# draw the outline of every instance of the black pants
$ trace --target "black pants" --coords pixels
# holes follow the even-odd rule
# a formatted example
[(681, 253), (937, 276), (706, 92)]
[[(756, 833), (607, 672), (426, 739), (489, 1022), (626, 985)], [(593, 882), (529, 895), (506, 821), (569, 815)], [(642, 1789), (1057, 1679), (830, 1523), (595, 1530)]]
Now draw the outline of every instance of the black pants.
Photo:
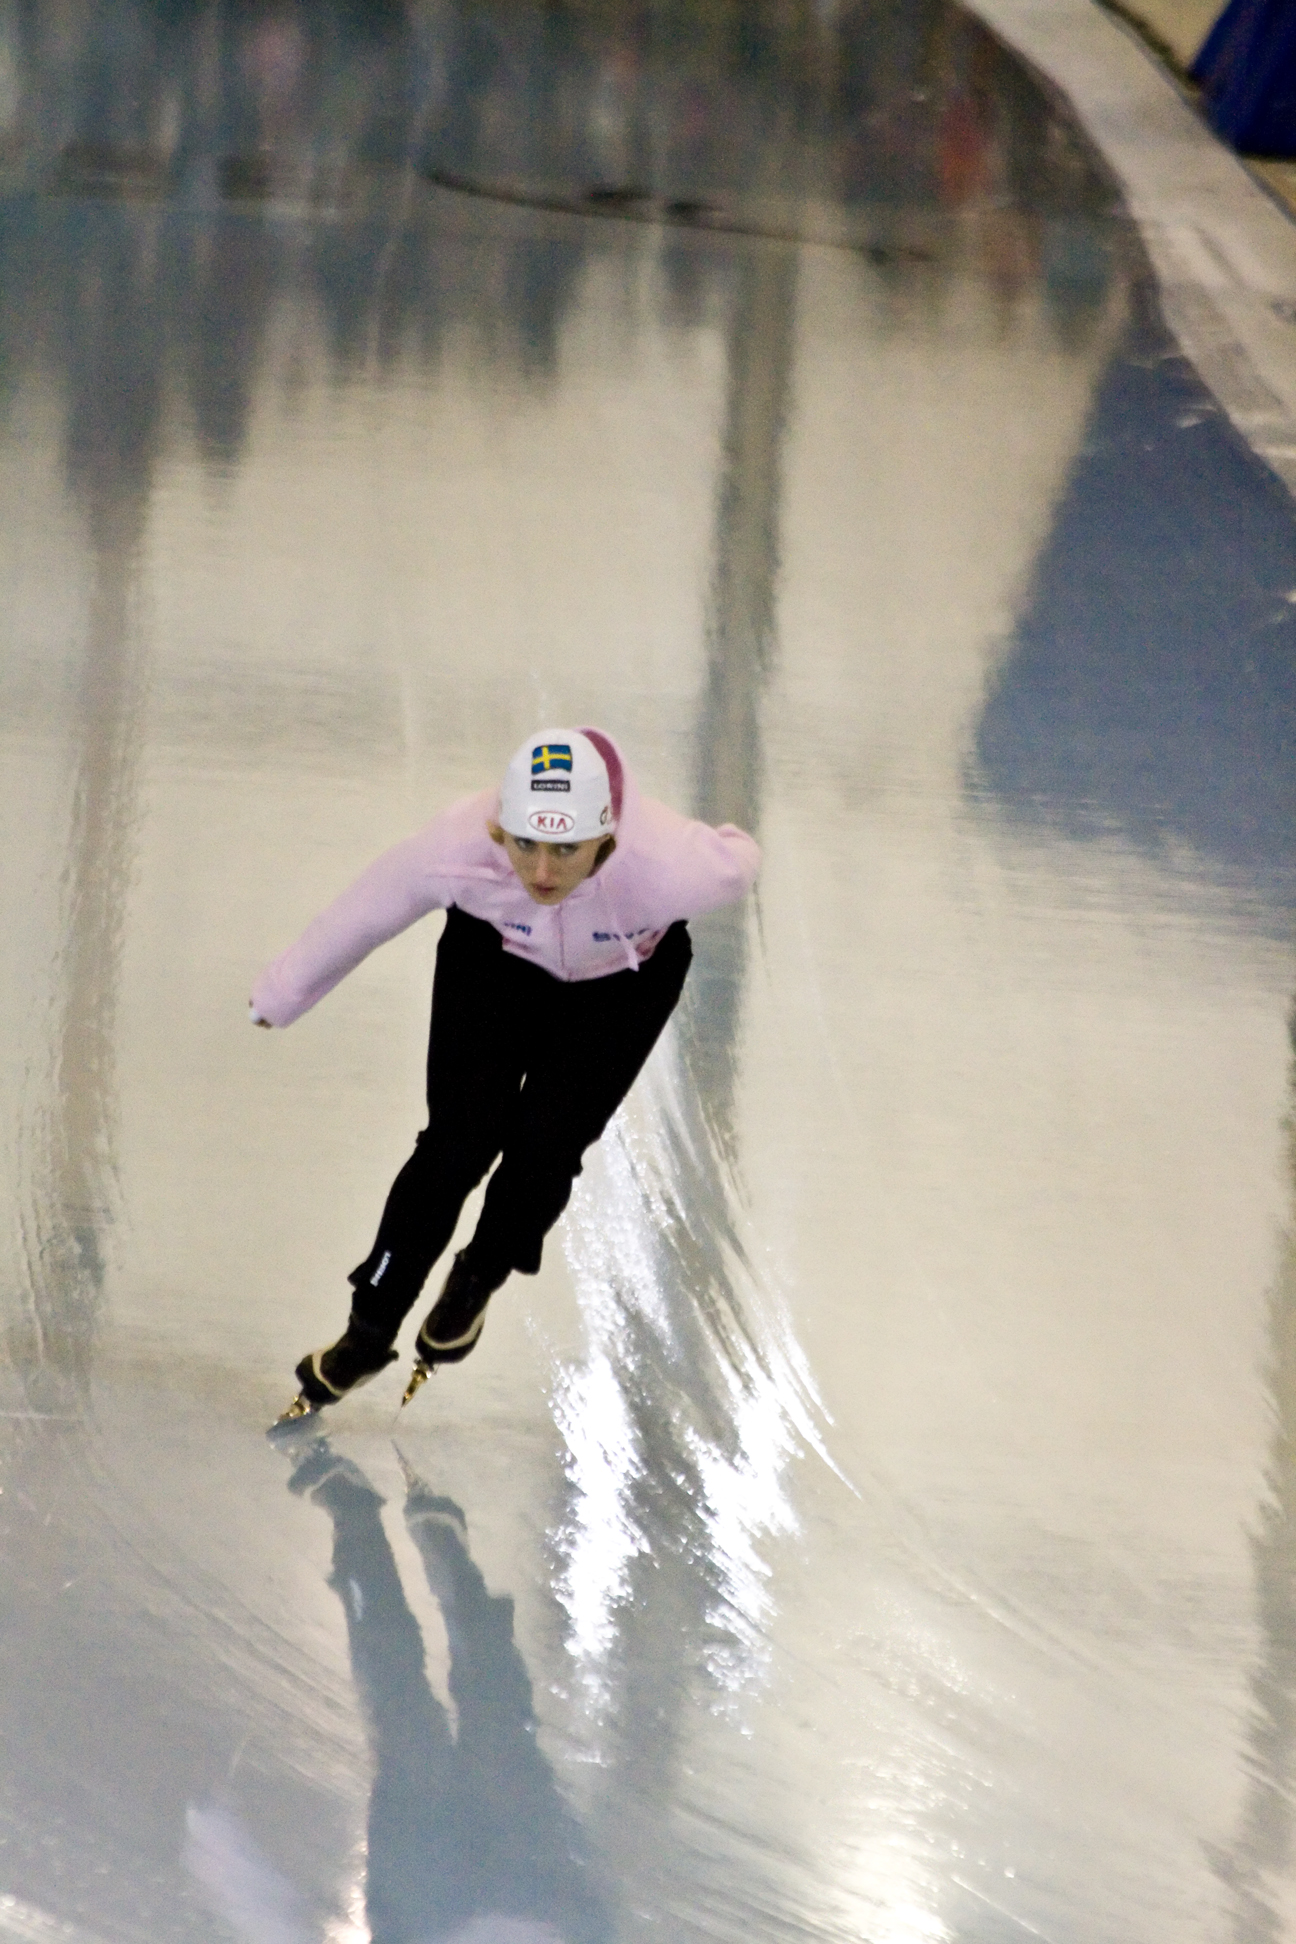
[(540, 1267), (543, 1238), (564, 1210), (585, 1149), (596, 1140), (627, 1093), (678, 1000), (692, 955), (686, 924), (673, 924), (642, 968), (567, 984), (506, 952), (495, 928), (452, 907), (438, 948), (428, 1058), (428, 1124), (392, 1186), (372, 1251), (352, 1273), (354, 1320), (392, 1340), (455, 1229), (464, 1200), (500, 1156), (465, 1262), (491, 1289), (499, 1286), (513, 1269), (532, 1274)]

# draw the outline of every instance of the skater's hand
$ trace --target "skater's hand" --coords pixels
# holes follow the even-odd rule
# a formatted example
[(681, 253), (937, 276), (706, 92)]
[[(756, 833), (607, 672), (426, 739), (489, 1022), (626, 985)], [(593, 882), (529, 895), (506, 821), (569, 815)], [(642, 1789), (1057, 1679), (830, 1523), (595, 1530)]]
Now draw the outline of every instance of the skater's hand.
[(272, 1022), (260, 1015), (253, 1002), (249, 1000), (249, 1020), (256, 1026), (268, 1029), (272, 1029)]

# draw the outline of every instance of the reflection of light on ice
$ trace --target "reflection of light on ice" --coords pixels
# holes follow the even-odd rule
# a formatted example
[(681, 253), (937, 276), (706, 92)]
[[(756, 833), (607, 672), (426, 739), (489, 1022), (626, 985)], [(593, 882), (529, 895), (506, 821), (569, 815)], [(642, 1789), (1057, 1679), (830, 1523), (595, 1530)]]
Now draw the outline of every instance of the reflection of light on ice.
[(949, 1944), (952, 1933), (931, 1907), (936, 1898), (935, 1886), (919, 1881), (923, 1874), (919, 1860), (912, 1853), (904, 1836), (869, 1841), (842, 1871), (838, 1885), (847, 1900), (841, 1908), (852, 1924), (859, 1924), (861, 1910), (868, 1910), (867, 1933), (871, 1944)]
[[(235, 1815), (222, 1805), (210, 1803), (202, 1807), (192, 1805), (187, 1809), (184, 1863), (241, 1944), (304, 1944), (319, 1934), (297, 1887), (266, 1857)], [(325, 1944), (371, 1944), (371, 1931), (366, 1919), (364, 1881), (365, 1852), (363, 1844), (353, 1863), (354, 1876), (347, 1893), (345, 1913), (329, 1921), (324, 1933)]]
[(795, 1449), (791, 1429), (776, 1397), (763, 1392), (743, 1397), (735, 1383), (734, 1419), (738, 1437), (737, 1455), (730, 1461), (694, 1434), (689, 1438), (705, 1494), (703, 1513), (710, 1534), (712, 1555), (721, 1572), (722, 1599), (706, 1617), (717, 1627), (733, 1635), (733, 1645), (716, 1644), (707, 1656), (710, 1672), (730, 1693), (746, 1686), (767, 1657), (767, 1627), (774, 1614), (768, 1586), (769, 1568), (759, 1549), (759, 1538), (796, 1530), (796, 1518), (782, 1487), (782, 1471)]
[(232, 1811), (212, 1802), (204, 1807), (191, 1805), (187, 1811), (184, 1862), (230, 1930), (245, 1944), (304, 1944), (310, 1934), (309, 1917), (305, 1902), (295, 1885), (263, 1853)]
[(0, 1894), (0, 1935), (11, 1944), (99, 1944), (99, 1940), (86, 1931), (54, 1917), (8, 1893)]
[(610, 1359), (596, 1353), (582, 1371), (565, 1373), (556, 1396), (556, 1416), (568, 1447), (568, 1472), (578, 1496), (578, 1511), (564, 1538), (567, 1557), (561, 1593), (569, 1616), (571, 1651), (598, 1707), (607, 1702), (605, 1663), (614, 1638), (614, 1609), (628, 1592), (628, 1565), (645, 1546), (626, 1514), (623, 1501), (625, 1483), (638, 1468), (633, 1429)]
[(915, 1906), (900, 1903), (876, 1917), (872, 1934), (874, 1944), (929, 1944), (944, 1944), (950, 1936), (948, 1929), (936, 1916)]
[[(773, 1314), (731, 1244), (732, 1197), (687, 1144), (669, 1096), (673, 1077), (667, 1058), (657, 1055), (635, 1100), (592, 1152), (564, 1228), (565, 1243), (590, 1345), (583, 1366), (558, 1370), (554, 1412), (565, 1442), (573, 1504), (557, 1543), (566, 1560), (558, 1588), (569, 1617), (569, 1645), (582, 1681), (600, 1713), (608, 1702), (618, 1609), (628, 1597), (630, 1563), (652, 1546), (636, 1501), (653, 1462), (690, 1485), (697, 1530), (671, 1535), (679, 1550), (701, 1566), (707, 1589), (703, 1665), (719, 1689), (733, 1695), (759, 1681), (767, 1656), (767, 1635), (773, 1612), (764, 1542), (797, 1529), (784, 1481), (789, 1460), (806, 1447), (828, 1460), (815, 1417), (823, 1414), (803, 1358), (781, 1309)], [(706, 1270), (743, 1326), (722, 1344), (671, 1258), (672, 1238), (712, 1221)], [(718, 1193), (727, 1204), (719, 1210), (689, 1206)], [(645, 1424), (661, 1449), (645, 1451)]]
[(348, 1890), (345, 1913), (332, 1919), (325, 1930), (325, 1944), (371, 1944), (372, 1933), (367, 1922), (363, 1869)]

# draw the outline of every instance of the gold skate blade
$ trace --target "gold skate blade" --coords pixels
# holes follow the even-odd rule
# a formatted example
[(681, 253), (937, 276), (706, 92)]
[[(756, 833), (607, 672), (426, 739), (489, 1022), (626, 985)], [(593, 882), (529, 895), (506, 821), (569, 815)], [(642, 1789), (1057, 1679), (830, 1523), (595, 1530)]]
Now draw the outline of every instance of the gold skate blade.
[(435, 1366), (430, 1366), (420, 1358), (415, 1364), (401, 1401), (401, 1409), (409, 1404), (419, 1390), (433, 1373)]
[(317, 1414), (319, 1407), (313, 1405), (303, 1392), (298, 1394), (270, 1427), (272, 1431), (292, 1425), (304, 1419), (312, 1417)]

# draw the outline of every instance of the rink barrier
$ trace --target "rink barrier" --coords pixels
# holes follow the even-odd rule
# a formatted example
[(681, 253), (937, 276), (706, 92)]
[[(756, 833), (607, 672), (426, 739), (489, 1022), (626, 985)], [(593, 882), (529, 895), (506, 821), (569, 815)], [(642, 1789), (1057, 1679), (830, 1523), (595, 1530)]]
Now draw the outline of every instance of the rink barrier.
[(1240, 434), (1294, 496), (1296, 492), (1296, 222), (1210, 129), (1140, 37), (1092, 0), (967, 0), (969, 10), (1064, 99), (1116, 178), (1153, 267), (1166, 326)]

